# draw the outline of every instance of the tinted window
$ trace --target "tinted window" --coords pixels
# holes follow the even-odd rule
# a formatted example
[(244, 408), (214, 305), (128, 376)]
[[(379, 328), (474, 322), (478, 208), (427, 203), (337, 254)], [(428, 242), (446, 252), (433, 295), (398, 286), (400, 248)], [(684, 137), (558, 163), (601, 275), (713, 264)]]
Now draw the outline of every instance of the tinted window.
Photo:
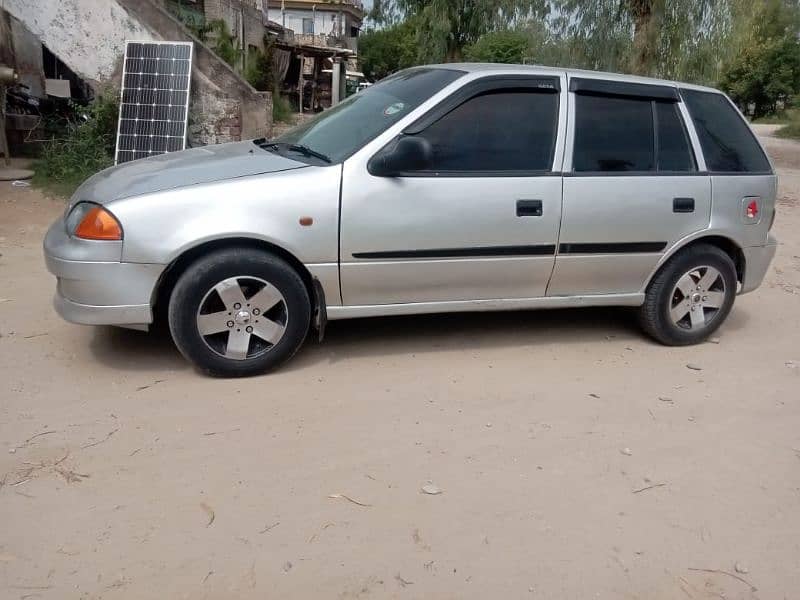
[(767, 159), (745, 122), (724, 96), (720, 94), (687, 90), (681, 90), (682, 95), (691, 115), (709, 172), (770, 172), (770, 167)]
[[(288, 144), (304, 145), (331, 158), (334, 164), (346, 158), (443, 88), (463, 75), (463, 71), (437, 68), (433, 69), (411, 69), (400, 72), (361, 92), (356, 93), (334, 107), (321, 113), (309, 121), (278, 137), (276, 141)], [(303, 154), (298, 153), (290, 155), (293, 159), (304, 160)]]
[(657, 125), (658, 147), (658, 171), (695, 171), (695, 164), (688, 136), (679, 113), (678, 107), (676, 103), (655, 102)]
[(433, 151), (433, 160), (428, 170), (433, 171), (544, 171), (551, 170), (558, 118), (558, 94), (532, 91), (504, 91), (480, 95), (465, 102), (427, 128), (421, 135), (431, 143)]
[(651, 100), (579, 94), (575, 96), (576, 104), (574, 162), (574, 171), (649, 171), (655, 169), (653, 119)]

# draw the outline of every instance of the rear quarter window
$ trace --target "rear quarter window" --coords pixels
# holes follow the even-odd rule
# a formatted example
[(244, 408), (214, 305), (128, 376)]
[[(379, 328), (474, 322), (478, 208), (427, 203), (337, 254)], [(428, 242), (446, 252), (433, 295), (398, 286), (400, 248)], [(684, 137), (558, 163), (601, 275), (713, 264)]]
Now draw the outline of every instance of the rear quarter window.
[(710, 172), (731, 173), (770, 173), (771, 169), (767, 158), (748, 126), (723, 94), (682, 89), (681, 94), (692, 118), (705, 159), (707, 168)]

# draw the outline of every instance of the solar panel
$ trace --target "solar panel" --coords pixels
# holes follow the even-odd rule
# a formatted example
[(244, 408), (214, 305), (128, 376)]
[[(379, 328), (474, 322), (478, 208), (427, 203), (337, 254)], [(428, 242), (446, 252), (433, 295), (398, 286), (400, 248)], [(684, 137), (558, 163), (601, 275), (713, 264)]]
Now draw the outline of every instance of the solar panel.
[(126, 41), (115, 162), (119, 163), (184, 149), (186, 142), (187, 117), (191, 76), (192, 42), (170, 42)]

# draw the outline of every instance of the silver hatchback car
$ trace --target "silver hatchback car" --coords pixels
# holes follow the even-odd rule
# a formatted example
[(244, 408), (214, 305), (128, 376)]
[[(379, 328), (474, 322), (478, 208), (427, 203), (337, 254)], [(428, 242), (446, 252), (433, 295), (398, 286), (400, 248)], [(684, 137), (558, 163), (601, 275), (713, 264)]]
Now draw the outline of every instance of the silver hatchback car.
[(609, 74), (527, 66), (450, 64), (407, 69), (361, 92), (281, 137), (198, 148), (135, 161), (97, 173), (80, 187), (44, 241), (47, 266), (57, 278), (56, 309), (66, 320), (86, 324), (108, 324), (146, 329), (160, 313), (166, 316), (175, 344), (186, 357), (209, 374), (232, 376), (261, 373), (292, 357), (313, 326), (322, 336), (327, 319), (425, 313), (619, 305), (637, 307), (644, 330), (664, 345), (686, 345), (704, 340), (726, 319), (737, 295), (759, 287), (777, 246), (771, 234), (777, 183), (770, 161), (734, 104), (719, 91), (686, 84)]

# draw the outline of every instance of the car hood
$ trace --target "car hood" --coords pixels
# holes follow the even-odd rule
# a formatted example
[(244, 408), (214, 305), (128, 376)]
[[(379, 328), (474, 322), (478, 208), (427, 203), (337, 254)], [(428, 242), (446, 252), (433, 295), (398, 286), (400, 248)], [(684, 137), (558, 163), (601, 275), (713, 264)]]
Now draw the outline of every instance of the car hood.
[(80, 201), (90, 201), (103, 204), (124, 198), (166, 190), (229, 179), (301, 168), (309, 165), (264, 150), (250, 141), (200, 147), (132, 161), (102, 171), (91, 177), (78, 188), (73, 197), (73, 203)]

